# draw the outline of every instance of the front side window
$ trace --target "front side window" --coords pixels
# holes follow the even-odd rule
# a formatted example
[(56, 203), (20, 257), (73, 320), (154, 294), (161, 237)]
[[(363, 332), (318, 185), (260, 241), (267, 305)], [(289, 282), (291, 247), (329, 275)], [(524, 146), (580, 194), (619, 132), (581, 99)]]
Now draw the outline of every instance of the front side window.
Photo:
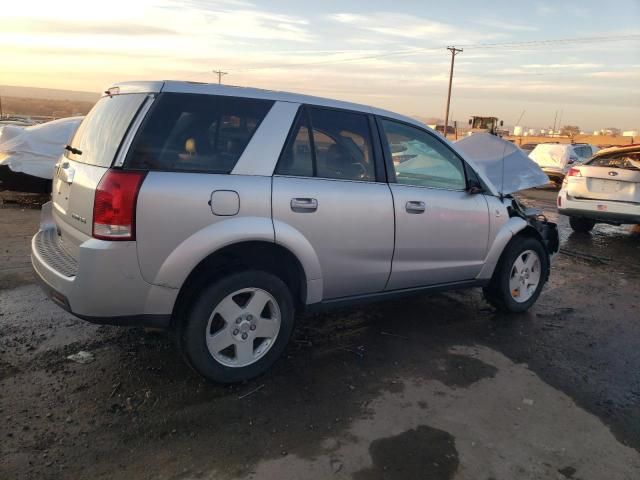
[(455, 153), (431, 135), (417, 128), (404, 124), (382, 118), (381, 122), (386, 140), (390, 151), (396, 176), (397, 183), (444, 189), (461, 190), (465, 189), (466, 185), (463, 162)]
[(299, 176), (315, 176), (321, 178), (364, 181), (375, 181), (375, 169), (371, 138), (367, 116), (362, 114), (321, 108), (305, 108), (299, 114), (288, 143), (282, 154), (276, 170), (276, 174)]
[(233, 168), (245, 149), (254, 133), (272, 106), (273, 101), (243, 98), (195, 94), (163, 93), (159, 95), (137, 134), (128, 156), (126, 165), (131, 168), (176, 171), (195, 171), (211, 173), (229, 173)]

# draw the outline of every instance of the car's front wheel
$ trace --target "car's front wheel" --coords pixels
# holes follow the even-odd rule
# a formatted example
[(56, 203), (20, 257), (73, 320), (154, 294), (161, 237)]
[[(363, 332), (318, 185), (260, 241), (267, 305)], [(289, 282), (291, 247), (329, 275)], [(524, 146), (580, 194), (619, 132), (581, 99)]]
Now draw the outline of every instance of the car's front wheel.
[(576, 232), (583, 233), (587, 233), (591, 231), (594, 227), (596, 222), (594, 220), (583, 218), (570, 216), (569, 218), (569, 222), (572, 229)]
[(483, 289), (485, 298), (489, 303), (501, 311), (512, 312), (524, 312), (533, 305), (539, 296), (548, 276), (549, 268), (549, 257), (543, 245), (539, 240), (529, 237), (516, 237), (508, 244), (499, 262), (489, 285)]
[(244, 271), (227, 276), (205, 286), (197, 297), (181, 329), (180, 341), (183, 351), (191, 365), (203, 376), (213, 381), (227, 383), (243, 381), (261, 374), (271, 366), (281, 354), (289, 341), (294, 325), (294, 309), (292, 295), (284, 282), (270, 273), (259, 271)]

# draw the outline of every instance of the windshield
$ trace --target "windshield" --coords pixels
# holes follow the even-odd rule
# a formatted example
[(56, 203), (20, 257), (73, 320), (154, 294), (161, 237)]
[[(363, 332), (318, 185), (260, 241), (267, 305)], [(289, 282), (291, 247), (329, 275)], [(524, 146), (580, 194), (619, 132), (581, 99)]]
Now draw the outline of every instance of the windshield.
[(494, 126), (495, 119), (494, 118), (486, 117), (475, 117), (473, 121), (473, 128), (481, 129), (485, 129), (492, 130)]
[(81, 124), (71, 142), (74, 152), (66, 150), (64, 155), (69, 159), (83, 163), (105, 167), (111, 166), (117, 150), (132, 120), (146, 97), (146, 94), (127, 94), (102, 97), (95, 105)]

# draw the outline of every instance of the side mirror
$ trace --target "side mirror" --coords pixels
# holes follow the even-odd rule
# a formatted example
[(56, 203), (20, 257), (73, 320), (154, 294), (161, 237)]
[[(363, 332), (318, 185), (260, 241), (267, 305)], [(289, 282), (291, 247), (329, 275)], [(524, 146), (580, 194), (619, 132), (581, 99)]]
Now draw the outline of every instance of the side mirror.
[(474, 179), (470, 179), (468, 182), (467, 191), (468, 194), (472, 195), (482, 193), (484, 192), (484, 190), (478, 181)]
[(501, 128), (504, 124), (504, 122), (502, 119), (500, 122), (500, 123)]

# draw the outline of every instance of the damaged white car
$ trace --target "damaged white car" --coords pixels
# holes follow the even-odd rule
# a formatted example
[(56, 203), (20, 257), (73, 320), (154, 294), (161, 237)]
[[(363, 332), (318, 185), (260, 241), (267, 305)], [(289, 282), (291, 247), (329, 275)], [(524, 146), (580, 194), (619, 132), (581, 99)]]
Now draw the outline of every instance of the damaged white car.
[(567, 174), (557, 198), (558, 213), (568, 216), (572, 230), (579, 232), (590, 232), (597, 223), (605, 223), (615, 225), (640, 224), (640, 145), (630, 145), (630, 146), (610, 148), (599, 152), (589, 161), (582, 165), (572, 167)]

